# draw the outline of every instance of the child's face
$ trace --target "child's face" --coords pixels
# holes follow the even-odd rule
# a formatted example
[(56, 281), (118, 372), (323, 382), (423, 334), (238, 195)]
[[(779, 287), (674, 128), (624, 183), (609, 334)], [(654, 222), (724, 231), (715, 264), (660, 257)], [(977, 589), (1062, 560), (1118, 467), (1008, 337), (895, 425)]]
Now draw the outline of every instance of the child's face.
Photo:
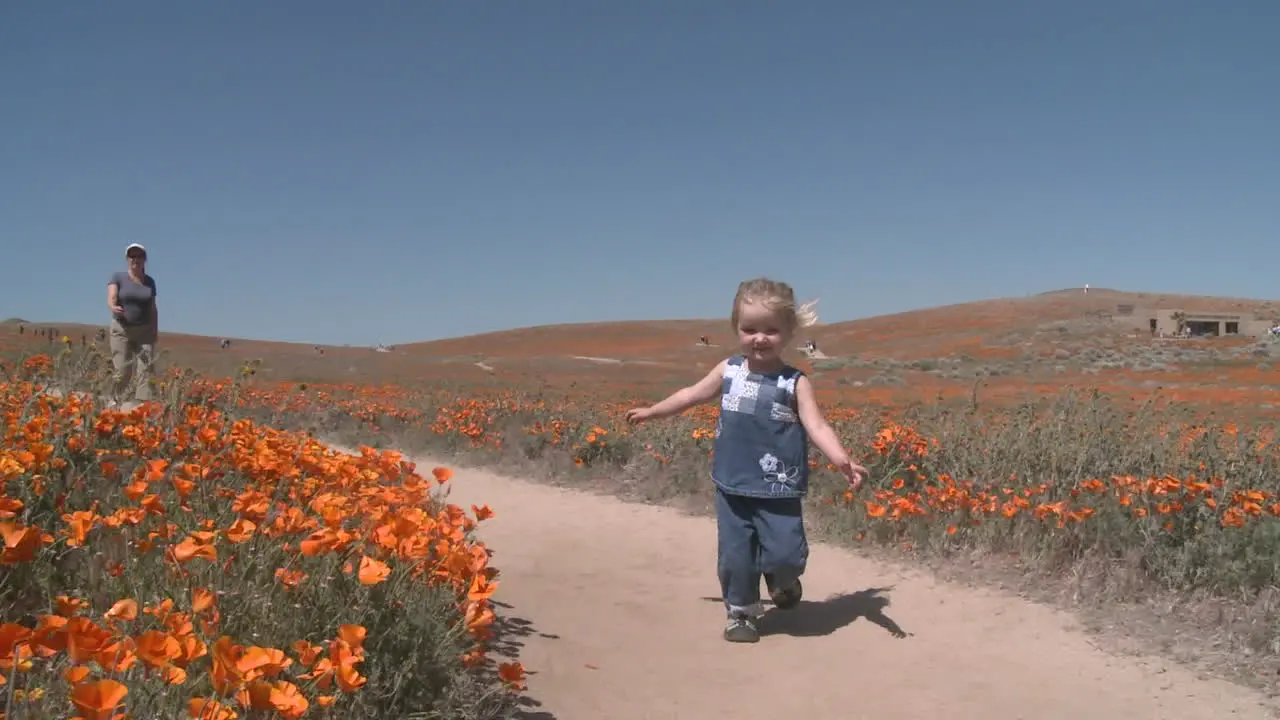
[(759, 303), (745, 302), (740, 307), (737, 331), (742, 352), (754, 363), (773, 364), (781, 361), (781, 355), (793, 332), (783, 318)]

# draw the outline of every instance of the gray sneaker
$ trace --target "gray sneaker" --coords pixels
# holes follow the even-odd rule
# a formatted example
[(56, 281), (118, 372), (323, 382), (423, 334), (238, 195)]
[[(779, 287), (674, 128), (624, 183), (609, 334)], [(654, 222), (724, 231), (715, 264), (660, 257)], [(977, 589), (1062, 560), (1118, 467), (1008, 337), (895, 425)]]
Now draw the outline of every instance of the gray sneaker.
[(755, 618), (743, 613), (730, 613), (724, 632), (724, 639), (729, 642), (742, 643), (755, 643), (759, 641), (760, 637)]
[(766, 585), (775, 607), (781, 610), (788, 610), (793, 608), (799, 603), (803, 596), (803, 588), (801, 582), (798, 577), (792, 586), (785, 588), (776, 588), (771, 575), (765, 575)]

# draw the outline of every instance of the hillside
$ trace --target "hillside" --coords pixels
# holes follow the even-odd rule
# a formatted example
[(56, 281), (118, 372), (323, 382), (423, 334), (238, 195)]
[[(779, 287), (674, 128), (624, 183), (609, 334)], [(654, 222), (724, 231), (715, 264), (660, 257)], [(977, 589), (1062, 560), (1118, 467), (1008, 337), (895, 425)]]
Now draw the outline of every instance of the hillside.
[[(894, 404), (970, 395), (978, 381), (989, 398), (1009, 398), (1052, 392), (1066, 385), (1100, 386), (1121, 394), (1148, 393), (1159, 387), (1176, 389), (1189, 401), (1214, 399), (1239, 390), (1243, 402), (1280, 404), (1280, 383), (1269, 368), (1278, 346), (1239, 336), (1202, 340), (1163, 340), (1113, 317), (1119, 305), (1277, 317), (1279, 302), (1248, 299), (1073, 289), (1026, 297), (985, 300), (821, 325), (797, 338), (797, 346), (812, 338), (826, 356), (807, 365), (830, 391), (852, 391), (863, 401)], [(734, 349), (735, 341), (726, 319), (588, 323), (525, 328), (397, 346), (391, 353), (360, 347), (317, 347), (307, 344), (235, 339), (224, 350), (216, 338), (165, 332), (162, 346), (169, 362), (217, 373), (230, 373), (249, 360), (261, 360), (260, 378), (292, 381), (427, 384), (445, 381), (504, 387), (550, 385), (604, 392), (603, 388), (626, 387), (641, 393), (662, 392), (691, 379)], [(97, 326), (55, 325), (58, 334), (91, 342)], [(18, 339), (15, 326), (0, 327), (0, 342), (10, 346)], [(31, 336), (42, 324), (29, 324), (24, 344), (49, 341)], [(698, 343), (705, 334), (711, 346)]]
[[(1119, 305), (1129, 304), (1142, 308), (1178, 308), (1193, 312), (1280, 314), (1280, 302), (1258, 300), (1091, 289), (1088, 294), (1074, 288), (1021, 298), (1005, 298), (950, 305), (821, 325), (806, 332), (796, 342), (812, 337), (826, 353), (901, 357), (905, 359), (938, 357), (969, 347), (999, 348), (1033, 336), (1048, 323), (1075, 321), (1083, 323), (1113, 314)], [(668, 360), (704, 356), (706, 349), (695, 347), (700, 335), (707, 335), (711, 342), (729, 348), (735, 342), (727, 319), (572, 324), (510, 330), (401, 346), (403, 351), (433, 356), (479, 355), (497, 358), (522, 358), (563, 355), (587, 355), (631, 359)], [(1095, 321), (1095, 330), (1103, 336), (1128, 336), (1130, 331)]]

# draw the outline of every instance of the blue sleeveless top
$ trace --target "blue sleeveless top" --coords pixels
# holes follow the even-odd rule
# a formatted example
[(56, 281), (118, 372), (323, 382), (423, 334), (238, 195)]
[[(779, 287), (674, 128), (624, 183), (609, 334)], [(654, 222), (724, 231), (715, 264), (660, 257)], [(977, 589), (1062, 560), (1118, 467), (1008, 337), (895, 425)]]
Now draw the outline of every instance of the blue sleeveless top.
[(807, 493), (808, 475), (808, 436), (799, 418), (795, 388), (802, 371), (787, 365), (777, 372), (765, 374), (749, 371), (744, 355), (735, 355), (726, 362), (722, 382), (721, 408), (715, 435), (712, 480), (726, 494), (766, 498), (787, 498), (802, 497)]

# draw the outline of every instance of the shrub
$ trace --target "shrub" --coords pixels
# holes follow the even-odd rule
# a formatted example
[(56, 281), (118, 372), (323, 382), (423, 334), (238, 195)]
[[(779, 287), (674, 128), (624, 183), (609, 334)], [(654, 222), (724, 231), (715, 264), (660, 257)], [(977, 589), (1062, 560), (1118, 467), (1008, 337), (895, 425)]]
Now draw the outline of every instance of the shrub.
[[(4, 718), (47, 718), (74, 712), (85, 718), (113, 718), (126, 707), (133, 718), (233, 718), (239, 713), (352, 718), (407, 717), (493, 718), (509, 716), (524, 670), (516, 663), (495, 664), (485, 653), (497, 622), (490, 599), (498, 583), (486, 547), (472, 536), (476, 523), (493, 514), (486, 505), (467, 512), (432, 495), (452, 474), (439, 466), (426, 479), (398, 454), (364, 447), (354, 456), (332, 450), (304, 433), (275, 429), (235, 415), (242, 394), (230, 383), (166, 386), (169, 404), (151, 403), (127, 413), (97, 408), (93, 396), (74, 392), (66, 377), (93, 364), (91, 359), (27, 357), (0, 387), (0, 409), (5, 429), (0, 456), (0, 687), (6, 687)], [(61, 398), (48, 385), (61, 377)]]

